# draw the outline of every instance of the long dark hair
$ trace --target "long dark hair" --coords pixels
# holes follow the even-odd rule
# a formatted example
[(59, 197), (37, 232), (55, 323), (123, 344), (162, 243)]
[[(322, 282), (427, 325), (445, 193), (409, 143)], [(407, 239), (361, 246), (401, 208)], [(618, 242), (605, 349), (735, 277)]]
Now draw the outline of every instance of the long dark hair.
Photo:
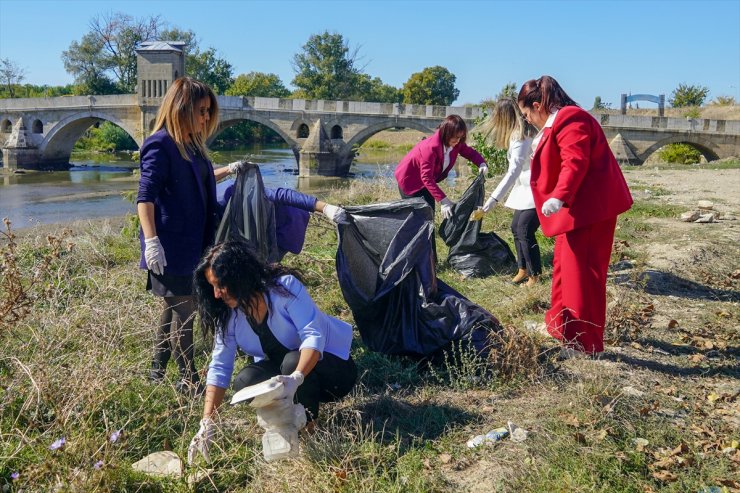
[(217, 329), (223, 336), (233, 311), (222, 300), (215, 298), (213, 287), (206, 277), (206, 271), (210, 268), (220, 287), (226, 289), (229, 295), (238, 301), (238, 308), (244, 312), (250, 324), (254, 325), (253, 310), (256, 306), (255, 294), (266, 295), (270, 306), (270, 290), (285, 295), (292, 295), (279, 281), (280, 276), (292, 275), (302, 282), (302, 278), (299, 272), (281, 265), (265, 263), (246, 241), (238, 240), (229, 240), (211, 247), (201, 260), (194, 273), (193, 286), (199, 315), (204, 332), (214, 334)]
[(460, 144), (466, 142), (467, 128), (465, 121), (458, 115), (453, 114), (446, 117), (440, 125), (439, 128), (440, 138), (444, 146), (447, 146), (449, 141), (461, 133), (463, 134), (460, 140)]
[(565, 106), (579, 106), (562, 88), (555, 79), (546, 75), (542, 75), (539, 79), (526, 81), (522, 86), (517, 97), (517, 102), (522, 106), (526, 108), (532, 108), (534, 102), (539, 102), (546, 112), (548, 114)]

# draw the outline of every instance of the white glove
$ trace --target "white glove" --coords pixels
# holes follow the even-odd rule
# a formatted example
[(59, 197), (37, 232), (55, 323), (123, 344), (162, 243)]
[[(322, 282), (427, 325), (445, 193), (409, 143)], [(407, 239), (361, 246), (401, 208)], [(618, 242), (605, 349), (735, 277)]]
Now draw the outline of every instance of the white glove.
[(298, 387), (302, 384), (304, 380), (304, 376), (302, 372), (295, 370), (292, 374), (288, 375), (278, 375), (276, 378), (277, 381), (283, 383), (284, 389), (284, 396), (292, 402), (295, 393)]
[(155, 274), (160, 275), (164, 273), (164, 267), (168, 265), (165, 257), (165, 253), (157, 235), (151, 238), (145, 239), (145, 248), (144, 255), (147, 268)]
[(487, 175), (488, 171), (488, 167), (486, 163), (484, 162), (478, 166), (478, 168), (479, 174), (483, 175)]
[(227, 166), (230, 174), (238, 173), (240, 171), (244, 171), (254, 164), (250, 162), (242, 160), (243, 161), (238, 161), (230, 163)]
[(557, 213), (561, 208), (564, 202), (556, 198), (549, 198), (543, 205), (541, 211), (544, 216), (548, 217), (552, 214)]
[(451, 218), (453, 214), (453, 209), (454, 203), (446, 197), (440, 201), (441, 207), (441, 212), (443, 219), (447, 219)]
[(188, 449), (188, 464), (192, 465), (198, 453), (202, 455), (207, 462), (210, 462), (209, 453), (209, 446), (215, 432), (215, 426), (211, 418), (206, 417), (201, 420), (199, 430), (190, 442)]
[(498, 200), (491, 196), (484, 204), (482, 210), (487, 213), (490, 209), (494, 207), (498, 204)]
[(334, 222), (336, 222), (338, 215), (345, 211), (341, 207), (335, 206), (327, 203), (324, 207), (322, 213), (328, 218)]

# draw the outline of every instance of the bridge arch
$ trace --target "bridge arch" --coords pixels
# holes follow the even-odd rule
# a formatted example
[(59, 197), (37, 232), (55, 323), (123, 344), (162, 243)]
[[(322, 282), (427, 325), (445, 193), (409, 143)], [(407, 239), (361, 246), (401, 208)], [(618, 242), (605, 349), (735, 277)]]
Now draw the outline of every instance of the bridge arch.
[(294, 151), (300, 148), (299, 143), (287, 133), (278, 125), (268, 118), (264, 118), (253, 114), (247, 115), (238, 115), (229, 114), (221, 117), (219, 128), (215, 134), (211, 137), (211, 141), (222, 131), (243, 121), (250, 121), (258, 123), (269, 128), (279, 135)]
[(142, 139), (137, 137), (138, 132), (133, 129), (129, 128), (127, 124), (116, 117), (108, 114), (96, 111), (86, 111), (70, 115), (58, 122), (49, 130), (39, 148), (42, 161), (46, 163), (68, 163), (74, 145), (89, 127), (100, 121), (109, 121), (122, 129), (141, 147)]
[(720, 150), (715, 144), (710, 141), (693, 136), (683, 135), (674, 135), (660, 140), (649, 147), (638, 156), (641, 162), (645, 162), (646, 159), (661, 148), (667, 145), (679, 143), (683, 143), (688, 144), (698, 149), (705, 158), (710, 161), (715, 160), (720, 158)]
[(395, 128), (410, 128), (429, 135), (433, 134), (436, 129), (436, 126), (431, 128), (415, 122), (393, 119), (390, 119), (374, 124), (365, 128), (353, 136), (345, 145), (349, 147), (360, 146), (372, 136), (384, 130)]
[(12, 131), (12, 124), (10, 120), (6, 118), (0, 124), (0, 132), (5, 133), (11, 133)]
[(42, 134), (43, 132), (43, 124), (40, 119), (35, 119), (32, 123), (32, 127), (31, 129), (32, 133), (38, 134)]

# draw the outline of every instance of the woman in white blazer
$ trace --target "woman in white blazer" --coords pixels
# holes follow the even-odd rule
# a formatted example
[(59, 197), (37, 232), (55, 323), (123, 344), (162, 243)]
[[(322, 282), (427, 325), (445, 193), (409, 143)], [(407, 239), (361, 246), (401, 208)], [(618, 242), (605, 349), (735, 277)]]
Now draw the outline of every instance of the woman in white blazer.
[(530, 184), (530, 168), (532, 137), (536, 131), (523, 118), (514, 99), (505, 98), (497, 102), (490, 117), (483, 125), (482, 130), (490, 143), (499, 148), (507, 148), (508, 170), (483, 207), (485, 213), (497, 204), (510, 189), (509, 195), (504, 205), (514, 210), (511, 228), (517, 253), (518, 271), (512, 282), (518, 284), (526, 281), (527, 287), (537, 283), (541, 274), (541, 263), (539, 247), (535, 235), (540, 223), (536, 213), (534, 200)]

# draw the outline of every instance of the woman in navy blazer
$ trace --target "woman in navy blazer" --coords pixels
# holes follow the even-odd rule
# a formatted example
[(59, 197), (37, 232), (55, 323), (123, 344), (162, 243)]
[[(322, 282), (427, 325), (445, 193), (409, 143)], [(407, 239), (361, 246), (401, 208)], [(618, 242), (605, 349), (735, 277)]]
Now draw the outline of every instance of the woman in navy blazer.
[[(194, 280), (199, 314), (204, 330), (214, 333), (214, 350), (208, 373), (203, 416), (200, 429), (189, 446), (189, 457), (200, 451), (207, 458), (209, 443), (213, 433), (213, 415), (224, 399), (226, 389), (231, 385), (235, 391), (275, 377), (305, 406), (309, 423), (318, 416), (320, 402), (332, 401), (347, 395), (354, 386), (358, 374), (350, 353), (353, 334), (351, 325), (321, 312), (302, 284), (298, 273), (279, 264), (265, 264), (245, 241), (231, 240), (212, 247), (195, 270)], [(255, 360), (241, 369), (232, 383), (232, 378), (238, 348)]]
[(146, 139), (140, 151), (140, 167), (141, 173), (137, 201), (137, 211), (141, 224), (140, 239), (142, 252), (140, 266), (148, 270), (147, 289), (157, 296), (163, 298), (164, 306), (157, 329), (150, 379), (157, 382), (163, 379), (167, 364), (173, 352), (180, 374), (177, 390), (188, 393), (197, 393), (202, 390), (193, 361), (193, 324), (195, 305), (192, 293), (192, 274), (203, 252), (212, 244), (218, 219), (218, 208), (216, 200), (216, 181), (239, 168), (239, 162), (215, 170), (207, 156), (206, 139), (214, 133), (218, 123), (218, 109), (216, 96), (207, 85), (188, 77), (183, 77), (173, 82), (166, 93), (157, 114), (153, 134)]

